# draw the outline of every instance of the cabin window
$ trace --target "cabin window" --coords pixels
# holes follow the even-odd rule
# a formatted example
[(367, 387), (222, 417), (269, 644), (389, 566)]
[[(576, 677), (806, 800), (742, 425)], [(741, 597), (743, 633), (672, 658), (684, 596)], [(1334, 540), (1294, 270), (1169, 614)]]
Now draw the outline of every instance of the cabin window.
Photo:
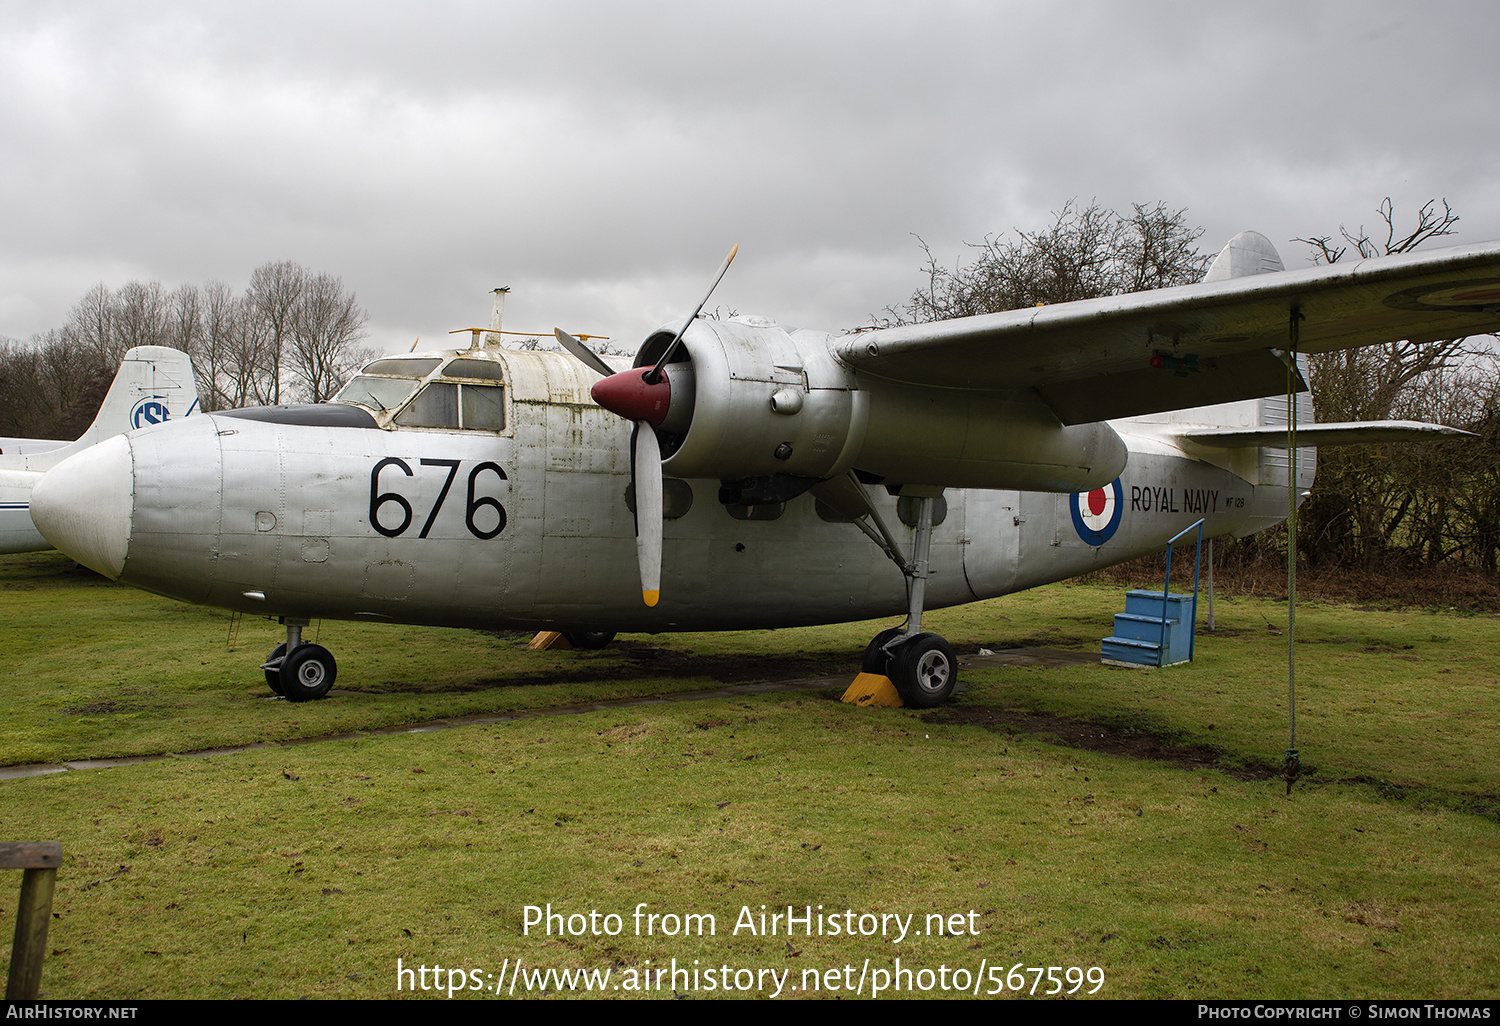
[(504, 427), (503, 388), (496, 386), (463, 384), (459, 386), (461, 409), (461, 428), (469, 430), (501, 431)]
[(406, 408), (397, 415), (394, 422), (397, 426), (495, 431), (504, 430), (503, 389), (498, 386), (459, 384), (434, 381), (425, 386)]

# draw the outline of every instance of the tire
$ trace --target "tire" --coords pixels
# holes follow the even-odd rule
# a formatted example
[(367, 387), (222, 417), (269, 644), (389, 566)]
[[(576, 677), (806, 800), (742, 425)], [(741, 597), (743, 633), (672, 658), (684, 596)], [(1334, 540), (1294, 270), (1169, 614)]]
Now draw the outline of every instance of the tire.
[(953, 695), (957, 682), (957, 660), (951, 647), (944, 638), (935, 634), (923, 633), (912, 638), (897, 649), (891, 661), (892, 680), (906, 705), (915, 708), (930, 708), (943, 703)]
[(280, 677), (283, 692), (288, 701), (298, 702), (314, 700), (324, 697), (332, 687), (336, 678), (337, 667), (333, 656), (326, 648), (312, 644), (305, 644), (297, 647), (283, 662)]
[(596, 650), (605, 648), (613, 641), (616, 636), (615, 632), (563, 631), (563, 635), (575, 649), (590, 650)]
[(894, 627), (880, 632), (867, 646), (863, 654), (861, 664), (862, 672), (890, 677), (890, 658), (882, 649), (889, 641), (903, 632), (904, 627)]
[[(267, 668), (264, 671), (267, 684), (276, 695), (284, 695), (281, 683), (280, 670)], [(282, 659), (286, 650), (286, 644), (282, 643), (272, 650), (266, 659), (266, 663), (272, 663)]]

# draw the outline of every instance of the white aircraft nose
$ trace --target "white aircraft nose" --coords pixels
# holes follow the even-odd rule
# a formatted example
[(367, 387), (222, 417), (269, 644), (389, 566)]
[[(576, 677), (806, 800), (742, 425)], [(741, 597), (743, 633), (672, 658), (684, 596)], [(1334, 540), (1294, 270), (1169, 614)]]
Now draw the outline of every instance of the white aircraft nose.
[(73, 455), (47, 472), (31, 491), (30, 514), (38, 530), (55, 547), (82, 564), (111, 579), (118, 579), (123, 569), (130, 539), (134, 486), (133, 460), (129, 441), (121, 434)]

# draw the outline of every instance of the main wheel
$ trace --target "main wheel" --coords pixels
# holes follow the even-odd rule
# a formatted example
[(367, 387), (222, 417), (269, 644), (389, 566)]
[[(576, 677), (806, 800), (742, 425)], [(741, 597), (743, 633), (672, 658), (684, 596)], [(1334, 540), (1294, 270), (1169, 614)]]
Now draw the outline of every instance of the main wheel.
[(305, 644), (297, 647), (284, 660), (280, 674), (282, 690), (288, 701), (300, 702), (323, 698), (332, 687), (336, 677), (336, 660), (326, 648), (312, 644)]
[[(267, 684), (274, 693), (278, 695), (284, 694), (281, 682), (280, 670), (267, 668), (264, 671)], [(266, 659), (266, 663), (275, 663), (285, 655), (286, 645), (282, 643), (272, 650)]]
[(951, 646), (941, 636), (923, 632), (910, 639), (897, 649), (891, 661), (891, 678), (906, 705), (918, 708), (934, 707), (947, 700), (953, 694), (957, 681), (957, 661)]
[(615, 632), (602, 632), (570, 631), (563, 632), (563, 636), (577, 649), (590, 650), (602, 649), (608, 646), (616, 636)]
[(867, 646), (862, 655), (862, 672), (890, 677), (890, 658), (883, 648), (887, 643), (903, 632), (904, 627), (895, 627), (880, 632)]

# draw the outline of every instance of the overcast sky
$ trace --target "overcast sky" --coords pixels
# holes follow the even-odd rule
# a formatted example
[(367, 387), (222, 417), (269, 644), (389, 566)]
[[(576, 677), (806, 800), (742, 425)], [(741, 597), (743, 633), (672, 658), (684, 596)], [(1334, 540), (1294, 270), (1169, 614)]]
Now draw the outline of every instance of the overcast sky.
[(1407, 218), (1427, 199), (1447, 197), (1461, 217), (1459, 243), (1500, 239), (1500, 69), (1494, 54), (1500, 10), (1494, 3), (874, 3), (385, 3), (81, 4), (0, 1), (0, 335), (20, 338), (64, 323), (69, 308), (94, 284), (156, 279), (169, 286), (218, 278), (241, 290), (257, 264), (286, 258), (341, 277), (369, 312), (372, 342), (391, 350), (488, 319), (490, 288), (511, 285), (506, 327), (611, 334), (632, 350), (648, 330), (689, 310), (732, 242), (742, 249), (713, 303), (807, 327), (846, 329), (908, 296), (922, 281), (916, 233), (949, 258), (988, 232), (1041, 228), (1070, 197), (1118, 208), (1162, 199), (1205, 228), (1205, 251), (1246, 227), (1266, 233), (1294, 268), (1307, 260), (1295, 237), (1378, 223), (1375, 207), (1389, 194)]

